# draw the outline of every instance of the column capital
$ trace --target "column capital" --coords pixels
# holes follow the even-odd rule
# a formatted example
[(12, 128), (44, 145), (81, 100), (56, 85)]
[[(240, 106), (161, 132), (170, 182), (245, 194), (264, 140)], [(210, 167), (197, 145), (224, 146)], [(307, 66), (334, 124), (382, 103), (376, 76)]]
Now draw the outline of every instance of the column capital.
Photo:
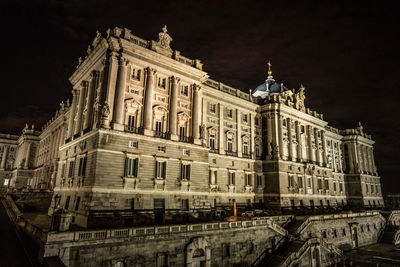
[(174, 83), (175, 84), (179, 84), (181, 80), (180, 78), (175, 76), (171, 76), (170, 78), (170, 82)]
[(192, 85), (194, 92), (200, 92), (202, 88), (201, 87), (201, 86), (197, 84), (194, 84)]
[(90, 73), (89, 77), (91, 78), (89, 78), (90, 80), (97, 77), (99, 74), (100, 73), (96, 70), (94, 70)]
[(120, 56), (119, 59), (119, 66), (123, 66), (125, 67), (129, 64), (129, 60), (125, 58), (122, 56)]
[(146, 70), (147, 75), (153, 75), (154, 76), (157, 72), (157, 70), (153, 68), (149, 67), (148, 67), (144, 70)]
[(75, 89), (73, 89), (72, 92), (73, 96), (79, 96), (79, 90)]
[(88, 81), (82, 81), (80, 85), (81, 85), (82, 88), (88, 87), (89, 83)]

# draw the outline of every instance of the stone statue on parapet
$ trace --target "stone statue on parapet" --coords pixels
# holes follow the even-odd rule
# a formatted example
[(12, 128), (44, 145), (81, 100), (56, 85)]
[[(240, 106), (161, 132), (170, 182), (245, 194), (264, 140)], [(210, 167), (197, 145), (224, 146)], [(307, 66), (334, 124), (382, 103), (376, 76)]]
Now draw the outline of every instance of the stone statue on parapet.
[(305, 96), (305, 89), (303, 85), (301, 85), (299, 89), (295, 95), (296, 97), (296, 107), (300, 110), (304, 112), (305, 112), (305, 106), (304, 101), (306, 97)]

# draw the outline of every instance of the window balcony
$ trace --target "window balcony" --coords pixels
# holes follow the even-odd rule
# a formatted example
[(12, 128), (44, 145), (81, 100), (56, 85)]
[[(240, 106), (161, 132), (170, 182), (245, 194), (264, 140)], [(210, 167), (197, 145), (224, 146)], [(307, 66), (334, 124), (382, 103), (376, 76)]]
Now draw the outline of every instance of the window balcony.
[(169, 139), (169, 135), (170, 137), (169, 133), (166, 132), (154, 131), (154, 137), (156, 137), (165, 139)]
[(242, 157), (245, 158), (251, 159), (252, 156), (251, 153), (249, 154), (242, 154)]
[(125, 131), (127, 132), (139, 134), (139, 128), (127, 125), (125, 125)]
[(191, 138), (186, 136), (179, 136), (179, 141), (182, 142), (190, 143), (191, 142)]
[(231, 156), (237, 157), (237, 152), (233, 152), (233, 151), (226, 150), (225, 153), (226, 151), (226, 155)]
[(218, 154), (219, 153), (219, 149), (215, 148), (212, 148), (208, 151), (211, 153), (217, 153)]

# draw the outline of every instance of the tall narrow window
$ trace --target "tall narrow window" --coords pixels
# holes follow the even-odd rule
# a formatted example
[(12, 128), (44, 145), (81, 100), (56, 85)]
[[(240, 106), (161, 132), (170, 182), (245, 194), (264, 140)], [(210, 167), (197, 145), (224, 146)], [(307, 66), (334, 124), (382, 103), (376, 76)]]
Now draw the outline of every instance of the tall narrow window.
[(215, 134), (210, 134), (209, 139), (210, 150), (215, 150)]
[(179, 140), (181, 141), (185, 141), (186, 133), (185, 134), (186, 130), (184, 126), (180, 126), (179, 129)]
[(136, 119), (134, 115), (129, 115), (128, 118), (128, 125), (127, 125), (129, 128), (129, 130), (133, 130), (135, 127)]
[(262, 185), (262, 175), (257, 175), (257, 186), (261, 187)]
[(85, 174), (86, 165), (87, 161), (87, 157), (81, 157), (79, 161), (78, 176), (84, 176)]
[(260, 157), (260, 148), (259, 144), (256, 144), (255, 147), (255, 151), (256, 157)]
[(64, 178), (65, 176), (65, 164), (62, 164), (61, 171), (61, 175), (60, 173), (61, 178)]
[(137, 177), (138, 165), (138, 158), (127, 158), (126, 161), (125, 172), (125, 176), (128, 177)]
[(68, 209), (70, 200), (70, 196), (67, 196), (64, 208), (67, 209)]
[(216, 104), (214, 104), (210, 103), (210, 112), (212, 113), (216, 113)]
[(182, 85), (181, 88), (181, 95), (188, 96), (188, 86), (186, 85)]
[(228, 118), (232, 118), (233, 116), (233, 110), (231, 109), (227, 109), (227, 116)]
[(162, 122), (160, 121), (156, 121), (155, 124), (155, 131), (158, 133), (162, 133)]
[(166, 175), (166, 162), (164, 162), (156, 161), (156, 178), (159, 179), (165, 179)]
[(181, 179), (184, 180), (190, 180), (190, 171), (191, 167), (190, 164), (181, 164)]
[(69, 164), (69, 170), (68, 177), (72, 177), (74, 174), (75, 166), (75, 162), (73, 161), (72, 160)]
[(318, 189), (322, 189), (322, 179), (318, 179)]
[(329, 180), (325, 180), (325, 189), (328, 190), (329, 190)]
[(245, 114), (243, 116), (243, 122), (247, 123), (248, 121), (248, 116), (249, 115)]
[(79, 209), (80, 201), (81, 198), (79, 197), (77, 197), (75, 205), (75, 211), (77, 211)]
[(233, 142), (232, 138), (228, 138), (227, 141), (227, 151), (229, 152), (233, 152)]
[(235, 173), (233, 172), (229, 172), (228, 175), (228, 184), (231, 185), (235, 185)]
[(303, 188), (303, 178), (300, 176), (298, 176), (297, 179), (297, 183), (299, 188)]
[(252, 180), (251, 182), (252, 175), (250, 174), (246, 174), (245, 177), (245, 185), (247, 186), (251, 186), (252, 184)]
[(243, 144), (243, 154), (245, 155), (249, 155), (249, 146), (248, 141), (244, 141)]

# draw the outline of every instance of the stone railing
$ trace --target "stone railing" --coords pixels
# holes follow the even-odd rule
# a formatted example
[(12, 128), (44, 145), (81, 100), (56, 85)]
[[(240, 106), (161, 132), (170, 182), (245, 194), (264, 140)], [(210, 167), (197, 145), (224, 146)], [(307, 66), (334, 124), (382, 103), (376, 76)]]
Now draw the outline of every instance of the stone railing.
[(273, 219), (270, 217), (265, 218), (261, 218), (253, 220), (247, 220), (232, 222), (214, 222), (198, 224), (177, 225), (131, 228), (109, 229), (86, 231), (64, 232), (49, 232), (47, 238), (47, 243), (88, 241), (91, 240), (101, 240), (126, 237), (134, 237), (155, 236), (165, 234), (173, 234), (193, 232), (202, 232), (218, 230), (239, 229), (243, 229), (253, 227), (265, 226), (273, 230), (282, 235), (287, 235), (287, 231), (276, 223), (273, 221), (280, 221), (279, 218)]
[(204, 82), (204, 83), (210, 87), (227, 93), (231, 95), (236, 96), (245, 100), (251, 101), (252, 102), (256, 102), (251, 96), (250, 94), (234, 88), (224, 84), (220, 82), (215, 81), (211, 79), (209, 79)]
[(389, 217), (388, 217), (387, 221), (390, 225), (392, 223), (393, 217), (397, 216), (396, 215), (400, 217), (400, 210), (392, 210), (390, 213)]
[(297, 234), (301, 234), (302, 231), (310, 224), (315, 221), (322, 221), (334, 219), (339, 219), (354, 218), (359, 217), (376, 216), (380, 216), (383, 218), (381, 214), (376, 211), (372, 211), (374, 212), (364, 212), (354, 213), (338, 214), (326, 215), (312, 216), (306, 219), (303, 223), (297, 230)]
[(291, 263), (297, 259), (301, 257), (301, 256), (311, 245), (315, 245), (320, 244), (325, 247), (329, 248), (329, 249), (334, 251), (341, 257), (343, 254), (341, 250), (332, 244), (331, 244), (320, 238), (315, 237), (309, 239), (302, 245), (298, 251), (292, 253), (287, 257), (283, 263), (279, 265), (281, 267), (286, 266), (290, 266)]

